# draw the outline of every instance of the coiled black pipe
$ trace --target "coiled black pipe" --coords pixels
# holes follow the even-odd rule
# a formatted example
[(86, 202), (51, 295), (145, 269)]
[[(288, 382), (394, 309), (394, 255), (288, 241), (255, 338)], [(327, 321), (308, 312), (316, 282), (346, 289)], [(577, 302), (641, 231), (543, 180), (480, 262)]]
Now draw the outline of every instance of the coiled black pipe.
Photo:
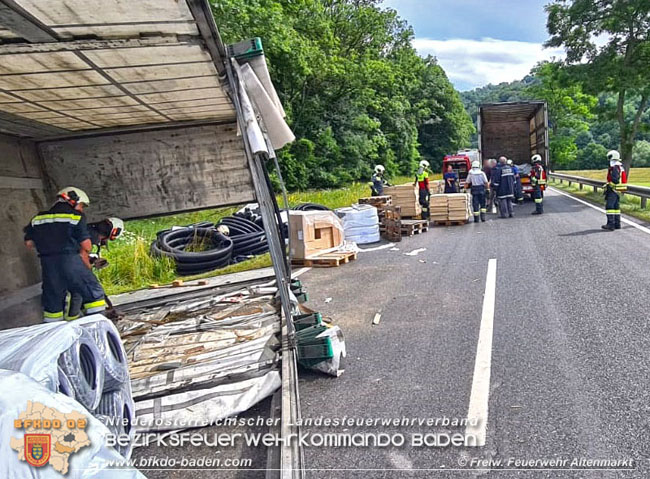
[(248, 257), (263, 254), (269, 251), (269, 248), (264, 229), (254, 221), (248, 219), (242, 215), (236, 215), (222, 218), (218, 224), (227, 226), (229, 230), (229, 236), (233, 242), (233, 255), (234, 261), (239, 261)]
[[(233, 253), (233, 240), (217, 231), (211, 223), (200, 223), (198, 227), (194, 225), (172, 230), (166, 230), (159, 232), (151, 247), (152, 254), (159, 256), (166, 256), (174, 259), (176, 263), (176, 269), (179, 274), (188, 275), (199, 274), (227, 266), (231, 261)], [(186, 250), (189, 245), (195, 244), (198, 241), (209, 247), (205, 251), (193, 252)]]
[(292, 208), (293, 210), (302, 211), (330, 211), (330, 209), (323, 205), (315, 203), (303, 203)]

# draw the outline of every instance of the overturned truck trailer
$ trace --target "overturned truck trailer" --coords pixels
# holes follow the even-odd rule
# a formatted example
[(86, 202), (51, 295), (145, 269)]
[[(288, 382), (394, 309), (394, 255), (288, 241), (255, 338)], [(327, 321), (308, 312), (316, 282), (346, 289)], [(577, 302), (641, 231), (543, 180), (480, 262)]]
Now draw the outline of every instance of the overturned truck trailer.
[[(290, 272), (278, 223), (278, 212), (264, 165), (275, 158), (274, 150), (293, 139), (274, 91), (256, 41), (247, 47), (226, 48), (221, 39), (207, 0), (49, 0), (0, 0), (0, 190), (6, 202), (3, 210), (0, 254), (5, 273), (0, 280), (0, 328), (23, 326), (40, 322), (40, 272), (36, 258), (24, 249), (22, 229), (36, 212), (46, 208), (58, 189), (72, 184), (85, 190), (94, 201), (87, 213), (91, 220), (113, 215), (129, 219), (258, 201), (263, 216), (283, 312), (282, 399), (282, 434), (289, 435), (299, 413), (293, 336), (289, 284)], [(295, 444), (286, 444), (280, 453), (282, 477), (298, 477), (301, 473), (301, 455)]]

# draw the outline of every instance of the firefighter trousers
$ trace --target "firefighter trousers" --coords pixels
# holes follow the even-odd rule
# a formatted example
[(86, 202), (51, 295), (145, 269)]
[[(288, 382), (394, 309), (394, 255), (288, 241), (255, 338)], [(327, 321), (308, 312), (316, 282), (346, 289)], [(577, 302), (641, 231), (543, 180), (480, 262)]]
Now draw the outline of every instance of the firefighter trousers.
[(605, 193), (606, 207), (607, 222), (607, 226), (611, 228), (620, 229), (621, 227), (621, 221), (620, 198), (619, 194), (611, 188), (608, 188)]
[(475, 222), (479, 222), (479, 215), (481, 221), (485, 221), (485, 216), (487, 211), (486, 204), (486, 192), (478, 193), (472, 192), (472, 209)]
[(59, 321), (64, 319), (64, 312), (67, 292), (73, 296), (81, 297), (82, 305), (88, 315), (104, 311), (106, 307), (104, 290), (92, 271), (86, 267), (79, 254), (63, 254), (41, 257), (42, 277), (42, 302), (45, 322)]
[(430, 192), (422, 187), (419, 191), (419, 202), (422, 208), (422, 219), (429, 219), (430, 215), (430, 203), (429, 205), (430, 197)]
[(543, 194), (542, 189), (540, 185), (536, 185), (535, 187), (534, 185), (533, 197), (535, 204), (537, 214), (538, 213), (543, 213)]

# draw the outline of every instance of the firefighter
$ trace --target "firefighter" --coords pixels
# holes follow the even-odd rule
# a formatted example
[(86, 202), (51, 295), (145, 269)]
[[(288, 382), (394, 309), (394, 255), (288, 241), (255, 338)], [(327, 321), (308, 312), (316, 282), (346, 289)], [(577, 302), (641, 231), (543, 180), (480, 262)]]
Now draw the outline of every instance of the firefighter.
[(502, 155), (499, 159), (499, 167), (494, 170), (492, 174), (492, 185), (496, 193), (496, 196), (498, 200), (500, 217), (505, 218), (507, 214), (511, 219), (513, 216), (513, 209), (512, 202), (514, 198), (514, 175), (511, 168), (507, 164), (507, 158)]
[(422, 219), (429, 219), (430, 216), (429, 209), (430, 192), (429, 187), (429, 174), (428, 170), (430, 165), (425, 159), (419, 162), (419, 168), (416, 173), (414, 185), (417, 184), (419, 189), (419, 202), (422, 208)]
[(620, 198), (619, 193), (627, 191), (627, 174), (620, 160), (620, 156), (619, 152), (615, 150), (608, 151), (607, 157), (610, 163), (607, 176), (607, 184), (604, 185), (605, 191), (606, 206), (607, 224), (602, 226), (603, 229), (610, 231), (617, 229), (621, 229), (621, 221)]
[(531, 159), (533, 165), (530, 174), (531, 183), (534, 189), (533, 196), (536, 209), (531, 213), (537, 215), (543, 214), (543, 193), (546, 187), (547, 180), (546, 173), (542, 165), (542, 159), (540, 155), (536, 154)]
[(42, 273), (42, 298), (44, 322), (62, 321), (64, 317), (64, 305), (67, 291), (78, 294), (82, 297), (84, 309), (90, 314), (102, 312), (106, 307), (104, 290), (92, 272), (89, 254), (93, 249), (83, 209), (91, 203), (86, 193), (79, 188), (66, 187), (57, 194), (57, 202), (48, 210), (37, 214), (25, 228), (25, 244), (30, 249), (36, 249), (40, 258)]
[(489, 192), (488, 179), (485, 173), (481, 170), (479, 160), (472, 161), (472, 167), (465, 181), (465, 188), (467, 189), (471, 187), (472, 201), (472, 207), (475, 224), (479, 222), (479, 214), (480, 216), (480, 221), (485, 222), (486, 220), (485, 216), (487, 211), (486, 206), (486, 196)]
[[(102, 269), (108, 265), (107, 261), (101, 257), (101, 250), (102, 246), (107, 246), (108, 241), (114, 241), (119, 238), (125, 229), (123, 220), (115, 217), (110, 217), (99, 222), (88, 224), (88, 229), (90, 237), (92, 250), (89, 259), (93, 269), (98, 270)], [(69, 321), (80, 318), (82, 312), (83, 300), (82, 296), (78, 293), (70, 292), (68, 298), (66, 298), (66, 305), (64, 319)], [(83, 251), (79, 253), (83, 254)]]
[(389, 186), (383, 177), (385, 170), (384, 165), (376, 165), (372, 177), (371, 192), (371, 196), (382, 196), (383, 192), (384, 186)]

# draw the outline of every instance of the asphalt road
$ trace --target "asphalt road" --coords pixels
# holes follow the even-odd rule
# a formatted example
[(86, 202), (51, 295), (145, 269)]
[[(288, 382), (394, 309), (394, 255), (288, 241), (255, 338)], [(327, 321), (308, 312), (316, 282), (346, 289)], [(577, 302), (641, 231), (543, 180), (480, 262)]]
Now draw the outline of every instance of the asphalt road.
[[(650, 477), (648, 433), (650, 374), (650, 235), (626, 224), (620, 232), (600, 232), (605, 215), (572, 199), (549, 190), (543, 217), (531, 216), (532, 202), (515, 208), (514, 219), (498, 219), (491, 215), (486, 223), (433, 228), (427, 233), (406, 238), (392, 249), (360, 253), (358, 260), (338, 268), (311, 270), (302, 277), (310, 293), (310, 306), (328, 316), (345, 331), (348, 354), (345, 373), (337, 379), (303, 371), (300, 386), (302, 413), (305, 420), (324, 418), (397, 418), (466, 419), (475, 378), (474, 373), (489, 259), (497, 259), (495, 295), (489, 381), (486, 444), (482, 447), (449, 446), (414, 447), (412, 434), (465, 434), (465, 427), (415, 425), (405, 426), (342, 426), (304, 425), (303, 432), (315, 437), (325, 433), (386, 433), (396, 440), (403, 434), (405, 445), (384, 447), (305, 447), (306, 478), (486, 477), (569, 477), (573, 478)], [(634, 461), (632, 469), (585, 468), (585, 463), (572, 464), (574, 460)], [(511, 461), (555, 461), (555, 469), (531, 470)], [(370, 324), (378, 310), (382, 312), (379, 326)], [(403, 254), (419, 248), (427, 249), (413, 257)], [(492, 459), (491, 466), (476, 461)], [(478, 378), (487, 372), (479, 367)], [(531, 467), (549, 466), (539, 462)]]

